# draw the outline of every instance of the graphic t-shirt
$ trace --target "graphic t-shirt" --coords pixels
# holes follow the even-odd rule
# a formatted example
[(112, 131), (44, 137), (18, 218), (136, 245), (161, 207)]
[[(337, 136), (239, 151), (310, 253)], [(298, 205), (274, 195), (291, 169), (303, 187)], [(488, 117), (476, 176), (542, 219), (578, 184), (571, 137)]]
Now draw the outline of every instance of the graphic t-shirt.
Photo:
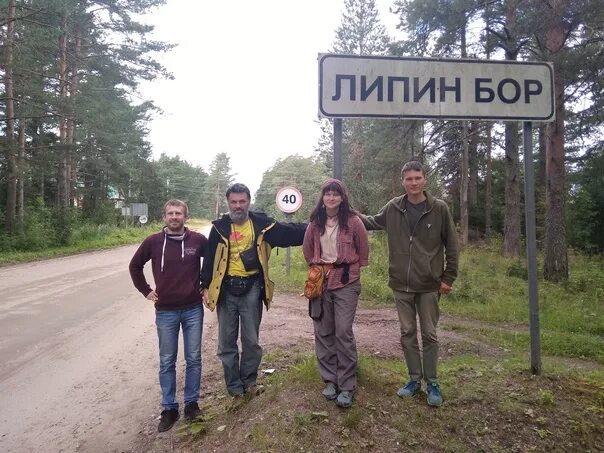
[(258, 270), (247, 272), (244, 267), (239, 253), (251, 248), (254, 247), (254, 235), (251, 220), (249, 219), (241, 225), (232, 224), (229, 239), (229, 247), (230, 253), (227, 274), (233, 276), (247, 276), (255, 274), (259, 272)]

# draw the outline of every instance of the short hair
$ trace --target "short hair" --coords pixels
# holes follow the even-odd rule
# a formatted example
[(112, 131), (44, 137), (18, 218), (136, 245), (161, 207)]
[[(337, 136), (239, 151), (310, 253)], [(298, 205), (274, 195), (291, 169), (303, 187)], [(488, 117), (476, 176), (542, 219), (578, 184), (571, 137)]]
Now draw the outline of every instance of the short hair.
[(418, 161), (409, 161), (403, 165), (401, 172), (401, 177), (404, 177), (404, 173), (408, 171), (421, 171), (424, 177), (425, 177), (426, 173), (424, 168), (422, 164)]
[(228, 188), (226, 192), (226, 198), (228, 199), (229, 195), (232, 193), (246, 193), (249, 201), (250, 199), (251, 201), (251, 196), (249, 188), (245, 185), (240, 183), (235, 183)]
[(184, 201), (177, 199), (169, 199), (165, 204), (163, 210), (163, 212), (164, 216), (169, 205), (170, 206), (176, 206), (181, 207), (184, 209), (184, 213), (185, 217), (188, 217), (188, 205)]

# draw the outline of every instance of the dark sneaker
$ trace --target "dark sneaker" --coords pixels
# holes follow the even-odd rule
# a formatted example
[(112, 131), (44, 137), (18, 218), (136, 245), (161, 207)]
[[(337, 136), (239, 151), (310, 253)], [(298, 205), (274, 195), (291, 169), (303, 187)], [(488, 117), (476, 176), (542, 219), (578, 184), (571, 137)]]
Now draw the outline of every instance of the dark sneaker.
[(338, 395), (336, 399), (336, 405), (343, 408), (348, 408), (352, 406), (353, 396), (353, 392), (347, 391), (341, 391)]
[(228, 394), (232, 397), (234, 398), (243, 397), (244, 395), (245, 390), (242, 388), (232, 391), (227, 389)]
[(248, 386), (246, 386), (244, 391), (245, 393), (253, 396), (257, 396), (265, 392), (265, 388), (263, 385), (257, 384), (253, 384)]
[(323, 396), (328, 400), (333, 400), (337, 398), (338, 394), (335, 384), (329, 382), (328, 381), (325, 387), (322, 391)]
[(158, 425), (158, 432), (164, 432), (170, 430), (175, 423), (179, 417), (179, 413), (177, 409), (166, 409), (161, 412), (161, 417), (160, 421)]
[(441, 405), (443, 401), (441, 391), (438, 383), (427, 383), (427, 401), (428, 405), (437, 407)]
[(421, 381), (409, 381), (406, 385), (398, 389), (397, 395), (402, 398), (415, 396), (419, 394), (421, 390)]
[(199, 407), (197, 402), (192, 402), (185, 405), (184, 412), (185, 418), (186, 418), (190, 421), (192, 421), (196, 419), (201, 415), (201, 411)]

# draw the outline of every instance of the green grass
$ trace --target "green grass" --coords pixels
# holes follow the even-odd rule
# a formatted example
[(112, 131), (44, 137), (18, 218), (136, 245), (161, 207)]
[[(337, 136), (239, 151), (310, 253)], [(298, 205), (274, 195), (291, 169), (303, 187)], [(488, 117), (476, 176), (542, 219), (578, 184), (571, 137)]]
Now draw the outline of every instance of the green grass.
[[(492, 325), (492, 330), (488, 327), (474, 333), (502, 347), (526, 350), (529, 344), (528, 327), (528, 286), (525, 263), (521, 260), (502, 258), (498, 245), (488, 246), (467, 246), (460, 256), (459, 278), (455, 281), (453, 294), (440, 299), (443, 313)], [(604, 364), (604, 257), (590, 257), (569, 253), (570, 279), (561, 285), (547, 282), (540, 277), (538, 282), (539, 300), (539, 316), (542, 350), (548, 354), (572, 357), (586, 357)], [(366, 307), (387, 306), (392, 304), (392, 294), (387, 285), (388, 271), (387, 247), (383, 233), (370, 236), (370, 265), (362, 270), (362, 305)], [(302, 292), (307, 269), (300, 248), (292, 248), (290, 272), (286, 274), (285, 263), (285, 250), (274, 251), (271, 263), (271, 278), (276, 281), (278, 290)]]
[[(138, 243), (148, 236), (161, 230), (163, 223), (155, 222), (141, 227), (122, 227), (106, 225), (98, 225), (85, 223), (74, 228), (69, 241), (69, 245), (58, 247), (54, 247), (33, 251), (3, 251), (0, 255), (0, 265), (31, 261), (56, 257), (125, 245)], [(188, 228), (196, 230), (206, 225), (207, 221), (196, 219), (190, 219), (187, 223)]]
[(147, 236), (157, 231), (161, 228), (161, 224), (154, 223), (144, 227), (122, 227), (102, 225), (95, 225), (85, 224), (79, 227), (74, 228), (69, 245), (58, 247), (54, 247), (41, 250), (24, 252), (3, 252), (0, 256), (0, 264), (8, 264), (62, 256), (94, 250), (104, 249), (122, 245), (133, 244), (141, 241)]
[[(290, 352), (274, 350), (270, 359), (282, 372), (268, 378), (266, 393), (247, 402), (235, 413), (225, 412), (210, 422), (204, 438), (199, 438), (197, 446), (214, 445), (218, 452), (228, 448), (240, 451), (327, 451), (326, 445), (334, 451), (361, 452), (374, 447), (386, 451), (506, 451), (587, 450), (596, 451), (601, 445), (603, 433), (600, 421), (604, 413), (604, 373), (601, 366), (594, 371), (577, 371), (563, 366), (549, 364), (543, 376), (531, 376), (527, 370), (525, 355), (511, 353), (499, 358), (485, 358), (472, 354), (452, 356), (440, 362), (439, 372), (445, 403), (440, 409), (428, 408), (424, 393), (415, 398), (403, 399), (396, 397), (395, 392), (404, 379), (405, 371), (403, 361), (361, 354), (358, 365), (358, 387), (352, 409), (344, 410), (325, 400), (320, 393), (322, 386), (314, 354), (298, 355), (294, 364)], [(215, 432), (218, 425), (237, 426), (227, 434)]]

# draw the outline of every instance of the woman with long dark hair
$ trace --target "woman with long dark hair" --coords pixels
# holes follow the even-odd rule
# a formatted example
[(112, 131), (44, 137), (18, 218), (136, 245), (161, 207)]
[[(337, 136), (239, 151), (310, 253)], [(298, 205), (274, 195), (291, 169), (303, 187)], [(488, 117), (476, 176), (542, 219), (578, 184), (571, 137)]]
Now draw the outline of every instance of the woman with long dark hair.
[(341, 407), (350, 407), (357, 384), (356, 379), (357, 356), (356, 343), (352, 326), (361, 289), (360, 278), (360, 267), (368, 265), (368, 236), (362, 222), (350, 205), (346, 186), (338, 179), (328, 179), (321, 185), (321, 196), (310, 216), (310, 222), (306, 230), (303, 245), (303, 252), (308, 265), (322, 265), (327, 275), (323, 296), (310, 300), (310, 314), (313, 319), (315, 336), (315, 347), (320, 373), (325, 385), (322, 393), (329, 400), (336, 400), (336, 404)]

